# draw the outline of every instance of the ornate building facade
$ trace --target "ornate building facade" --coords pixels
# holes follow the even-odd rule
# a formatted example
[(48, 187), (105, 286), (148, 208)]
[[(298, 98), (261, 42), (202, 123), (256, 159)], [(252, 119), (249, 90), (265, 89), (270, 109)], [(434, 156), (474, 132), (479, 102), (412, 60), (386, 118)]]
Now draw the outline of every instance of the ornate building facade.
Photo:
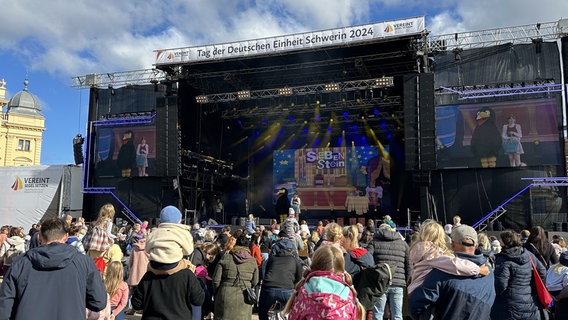
[(45, 129), (45, 118), (41, 113), (40, 103), (38, 98), (28, 91), (28, 81), (24, 81), (24, 88), (18, 92), (9, 100), (6, 99), (6, 82), (2, 79), (0, 82), (0, 106), (2, 110), (0, 130), (0, 166), (17, 166), (40, 165), (40, 160), (42, 141), (42, 136)]

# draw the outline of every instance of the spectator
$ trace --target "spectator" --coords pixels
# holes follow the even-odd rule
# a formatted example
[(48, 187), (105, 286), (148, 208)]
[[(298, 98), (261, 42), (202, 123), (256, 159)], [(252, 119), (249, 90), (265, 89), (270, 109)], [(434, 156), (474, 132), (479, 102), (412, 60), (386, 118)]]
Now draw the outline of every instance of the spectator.
[[(105, 232), (107, 237), (111, 239), (115, 239), (116, 237), (112, 232), (114, 226), (113, 221), (115, 214), (115, 209), (113, 205), (109, 203), (107, 203), (100, 208), (98, 217), (94, 225), (94, 226)], [(85, 249), (87, 249), (87, 255), (93, 258), (102, 257), (108, 247), (103, 250), (91, 250), (89, 246), (85, 242)]]
[(231, 226), (227, 225), (222, 228), (222, 231), (219, 237), (218, 238), (218, 242), (223, 249), (229, 239), (231, 238)]
[(28, 249), (31, 249), (40, 246), (39, 237), (39, 233), (38, 233), (41, 227), (41, 225), (39, 224), (34, 224), (33, 226), (32, 224), (32, 229), (29, 230), (30, 240), (28, 247)]
[(308, 234), (310, 234), (310, 230), (306, 220), (302, 220), (300, 224), (300, 228), (299, 232), (304, 231)]
[(394, 271), (393, 276), (392, 283), (373, 308), (373, 319), (378, 320), (382, 320), (387, 299), (389, 300), (390, 306), (391, 319), (402, 319), (403, 293), (406, 286), (409, 282), (412, 271), (412, 267), (409, 260), (409, 247), (398, 232), (394, 231), (390, 225), (386, 224), (381, 224), (378, 228), (374, 236), (372, 243), (372, 248), (368, 250), (373, 252), (374, 264), (385, 263), (389, 264)]
[(482, 254), (485, 256), (490, 267), (494, 269), (495, 263), (495, 255), (487, 234), (481, 231), (478, 235), (478, 242), (479, 244), (476, 250), (476, 254)]
[(268, 320), (268, 309), (278, 300), (283, 307), (293, 294), (295, 284), (301, 281), (303, 269), (302, 264), (296, 259), (296, 248), (292, 246), (287, 248), (285, 246), (270, 256), (266, 262), (259, 303), (259, 320)]
[(320, 241), (320, 246), (329, 245), (335, 246), (342, 251), (341, 243), (343, 240), (343, 232), (342, 228), (339, 224), (335, 223), (328, 223), (324, 229), (322, 238)]
[(364, 248), (368, 250), (372, 242), (373, 236), (369, 229), (365, 229), (363, 232), (363, 233), (359, 242), (359, 247)]
[(537, 268), (540, 277), (544, 280), (546, 275), (546, 270), (544, 267), (533, 254), (521, 246), (520, 235), (513, 231), (507, 230), (500, 234), (502, 245), (502, 251), (496, 255), (495, 266), (495, 284), (496, 298), (491, 313), (491, 319), (540, 319), (541, 315), (538, 297), (533, 285), (531, 285), (533, 273), (531, 258)]
[(74, 247), (82, 254), (86, 254), (86, 252), (82, 243), (79, 239), (78, 235), (81, 228), (81, 226), (76, 223), (76, 224), (71, 225), (69, 228), (69, 236), (66, 242), (68, 244)]
[(372, 254), (366, 249), (359, 247), (358, 240), (358, 228), (355, 226), (347, 226), (343, 228), (343, 237), (342, 246), (344, 250), (345, 270), (350, 274), (352, 278), (359, 272), (364, 268), (369, 268), (373, 266), (374, 262)]
[(104, 282), (106, 290), (110, 298), (110, 302), (112, 319), (119, 320), (124, 320), (124, 310), (128, 302), (128, 284), (123, 280), (124, 276), (122, 263), (118, 261), (112, 261), (107, 266), (105, 273)]
[[(129, 297), (130, 299), (132, 295), (136, 288), (136, 287), (146, 272), (149, 261), (148, 254), (145, 250), (146, 242), (146, 236), (142, 236), (144, 237), (140, 239), (132, 245), (132, 249), (129, 260), (128, 260), (130, 272), (127, 281), (129, 288)], [(134, 314), (134, 310), (132, 309), (124, 312), (129, 315)], [(129, 299), (129, 306), (131, 307), (131, 303)]]
[(345, 270), (345, 264), (342, 251), (335, 246), (327, 245), (321, 247), (315, 251), (310, 272), (306, 271), (304, 280), (300, 281), (296, 287), (296, 294), (291, 298), (286, 306), (285, 311), (288, 315), (288, 320), (311, 319), (362, 319), (364, 311), (361, 305), (357, 302), (355, 290), (352, 287), (352, 281), (351, 277)]
[(461, 217), (459, 215), (455, 215), (453, 218), (453, 227), (457, 227), (461, 225)]
[(489, 274), (489, 268), (484, 265), (480, 266), (466, 259), (455, 257), (449, 248), (446, 239), (445, 231), (438, 222), (431, 220), (426, 220), (421, 226), (418, 234), (418, 238), (412, 243), (409, 255), (410, 261), (413, 265), (412, 281), (408, 287), (409, 295), (416, 288), (420, 286), (431, 270), (435, 268), (450, 274), (465, 276), (474, 276), (481, 273), (485, 275)]
[(0, 317), (14, 319), (32, 319), (51, 316), (57, 319), (86, 319), (86, 308), (97, 312), (103, 310), (107, 304), (107, 297), (104, 285), (92, 259), (79, 253), (75, 248), (65, 244), (67, 236), (66, 222), (62, 219), (52, 218), (43, 222), (39, 236), (42, 246), (29, 250), (20, 259), (16, 259), (0, 285)]
[(553, 319), (562, 320), (567, 319), (568, 315), (568, 251), (564, 251), (559, 258), (559, 263), (552, 266), (548, 271), (546, 279), (546, 286), (550, 293), (555, 298), (554, 309), (555, 318)]
[(215, 320), (233, 319), (252, 319), (252, 305), (245, 304), (243, 292), (245, 286), (249, 288), (255, 287), (259, 282), (259, 273), (256, 261), (252, 256), (248, 247), (250, 241), (244, 233), (237, 240), (235, 246), (226, 254), (220, 260), (215, 269), (213, 276), (213, 285), (215, 294), (214, 303), (214, 316)]
[(521, 240), (521, 242), (523, 245), (524, 246), (528, 239), (530, 235), (530, 231), (525, 229), (520, 232)]
[(0, 248), (0, 255), (2, 262), (3, 274), (5, 274), (10, 267), (16, 257), (20, 256), (24, 254), (26, 250), (24, 229), (20, 227), (12, 227), (9, 232), (9, 236), (2, 244)]
[[(427, 314), (431, 313), (430, 319), (489, 319), (492, 305), (495, 299), (494, 276), (492, 272), (483, 277), (466, 277), (453, 275), (434, 268), (426, 277), (423, 284), (411, 293), (408, 301), (409, 313), (413, 319), (426, 319)], [(453, 228), (451, 236), (452, 240), (451, 246), (456, 256), (470, 261), (480, 266), (486, 263), (485, 257), (475, 254), (478, 238), (474, 229), (469, 226), (462, 225)]]
[(167, 206), (160, 211), (160, 224), (156, 230), (151, 232), (146, 242), (145, 250), (149, 255), (149, 261), (148, 270), (138, 284), (132, 298), (132, 305), (135, 310), (143, 310), (144, 319), (181, 319), (191, 318), (192, 314), (191, 305), (202, 305), (204, 301), (204, 291), (191, 268), (191, 263), (183, 257), (192, 253), (194, 249), (188, 226), (180, 224), (182, 217), (181, 212), (175, 206)]
[(367, 225), (366, 229), (372, 234), (374, 234), (376, 232), (376, 228), (374, 219), (368, 219), (367, 221)]
[(384, 219), (384, 223), (388, 225), (394, 230), (396, 230), (396, 225), (392, 219), (390, 215), (386, 215), (382, 218)]
[(539, 226), (536, 226), (530, 229), (530, 234), (525, 244), (525, 248), (536, 256), (536, 257), (544, 266), (547, 270), (550, 266), (559, 262), (559, 258), (553, 246), (548, 240), (545, 232), (543, 228)]

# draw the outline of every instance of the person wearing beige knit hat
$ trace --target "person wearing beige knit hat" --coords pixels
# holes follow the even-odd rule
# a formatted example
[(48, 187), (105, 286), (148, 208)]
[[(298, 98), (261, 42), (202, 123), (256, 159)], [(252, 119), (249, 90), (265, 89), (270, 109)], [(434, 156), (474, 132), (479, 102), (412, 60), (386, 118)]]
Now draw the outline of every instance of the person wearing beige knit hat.
[(204, 292), (194, 272), (195, 268), (184, 256), (188, 256), (193, 252), (194, 248), (189, 226), (181, 224), (181, 212), (175, 206), (166, 206), (160, 213), (160, 223), (157, 229), (147, 237), (145, 250), (148, 254), (149, 262), (148, 270), (139, 283), (132, 296), (132, 305), (134, 310), (143, 310), (143, 314), (149, 318), (172, 319), (191, 318), (192, 306), (201, 306), (205, 298)]

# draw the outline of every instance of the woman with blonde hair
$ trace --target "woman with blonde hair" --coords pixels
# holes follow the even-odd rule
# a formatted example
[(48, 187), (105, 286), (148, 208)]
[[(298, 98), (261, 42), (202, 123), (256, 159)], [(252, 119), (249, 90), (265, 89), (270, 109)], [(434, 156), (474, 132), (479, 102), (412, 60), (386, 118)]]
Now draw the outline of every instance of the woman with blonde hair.
[(474, 263), (467, 260), (455, 257), (449, 248), (446, 241), (446, 235), (443, 227), (437, 222), (433, 220), (426, 221), (421, 225), (417, 241), (411, 244), (409, 255), (410, 262), (413, 264), (412, 279), (408, 289), (408, 294), (421, 285), (428, 274), (434, 267), (444, 272), (457, 275), (469, 276), (481, 274), (485, 275), (489, 274), (489, 268), (486, 266), (479, 266)]
[(288, 320), (311, 319), (363, 319), (364, 311), (357, 299), (356, 293), (352, 286), (352, 278), (345, 270), (345, 264), (342, 251), (334, 246), (328, 245), (318, 248), (314, 253), (311, 266), (311, 270), (304, 272), (304, 280), (300, 281), (296, 287), (295, 294), (292, 295), (285, 308), (283, 313), (288, 313)]
[(487, 260), (489, 264), (492, 268), (494, 268), (495, 258), (495, 254), (488, 236), (485, 232), (481, 232), (479, 233), (478, 234), (478, 247), (475, 252), (477, 253), (475, 254), (482, 254)]
[(343, 227), (343, 237), (342, 246), (345, 251), (344, 255), (345, 265), (345, 270), (353, 277), (364, 268), (369, 268), (373, 266), (374, 262), (372, 254), (367, 249), (359, 247), (358, 234), (359, 236), (358, 227), (352, 225)]
[(322, 241), (320, 246), (322, 246), (331, 245), (336, 247), (341, 250), (342, 250), (341, 243), (343, 239), (343, 232), (342, 228), (339, 224), (335, 223), (330, 223), (324, 228), (323, 237), (324, 241)]

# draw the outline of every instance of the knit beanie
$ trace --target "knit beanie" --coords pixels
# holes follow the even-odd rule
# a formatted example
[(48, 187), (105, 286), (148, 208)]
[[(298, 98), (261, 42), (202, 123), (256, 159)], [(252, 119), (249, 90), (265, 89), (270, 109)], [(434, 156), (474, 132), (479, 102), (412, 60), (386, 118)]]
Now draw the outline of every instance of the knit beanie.
[(182, 216), (181, 213), (178, 208), (175, 207), (170, 205), (163, 208), (160, 213), (160, 222), (163, 223), (178, 223), (182, 220)]

